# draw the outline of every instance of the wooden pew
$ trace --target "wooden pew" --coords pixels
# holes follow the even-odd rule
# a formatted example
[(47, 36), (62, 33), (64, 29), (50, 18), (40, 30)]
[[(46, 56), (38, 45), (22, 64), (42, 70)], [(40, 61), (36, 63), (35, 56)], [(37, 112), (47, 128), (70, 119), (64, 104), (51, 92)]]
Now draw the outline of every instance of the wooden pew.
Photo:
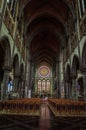
[(50, 98), (49, 100), (48, 98), (49, 104), (49, 105), (56, 115), (68, 116), (66, 115), (71, 116), (78, 116), (76, 115), (80, 116), (84, 116), (82, 115), (86, 116), (86, 102), (82, 101), (71, 100), (67, 99), (56, 99)]

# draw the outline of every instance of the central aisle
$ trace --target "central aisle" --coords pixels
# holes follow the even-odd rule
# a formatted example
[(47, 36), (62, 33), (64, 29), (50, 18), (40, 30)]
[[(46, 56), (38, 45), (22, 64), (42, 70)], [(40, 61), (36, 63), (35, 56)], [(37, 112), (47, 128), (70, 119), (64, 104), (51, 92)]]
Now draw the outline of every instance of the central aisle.
[(41, 112), (39, 120), (39, 125), (37, 126), (39, 126), (38, 130), (58, 130), (56, 129), (61, 130), (86, 130), (86, 123), (85, 125), (86, 121), (86, 118), (82, 117), (56, 117), (58, 118), (54, 117), (54, 116), (52, 112), (50, 110), (47, 104), (48, 103), (43, 103), (41, 106)]
[(43, 103), (41, 107), (41, 114), (39, 122), (39, 130), (50, 130), (51, 126), (51, 122), (50, 121), (51, 117), (51, 113), (46, 103)]
[(0, 114), (0, 130), (86, 130), (86, 117), (54, 117), (54, 116), (48, 106), (47, 103), (42, 103), (40, 107), (41, 107), (40, 114), (40, 116), (36, 116), (20, 115), (14, 115)]

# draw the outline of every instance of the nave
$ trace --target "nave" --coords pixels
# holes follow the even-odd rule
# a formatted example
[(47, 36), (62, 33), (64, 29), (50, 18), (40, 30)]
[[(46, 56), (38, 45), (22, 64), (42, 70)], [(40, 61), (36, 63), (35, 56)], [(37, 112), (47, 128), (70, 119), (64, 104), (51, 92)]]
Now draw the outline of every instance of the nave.
[(86, 117), (84, 116), (80, 116), (82, 117), (78, 116), (71, 117), (63, 116), (59, 116), (55, 117), (55, 116), (51, 110), (46, 102), (42, 102), (40, 106), (40, 116), (34, 116), (36, 115), (31, 116), (29, 115), (9, 114), (0, 114), (0, 129), (3, 130), (86, 130)]

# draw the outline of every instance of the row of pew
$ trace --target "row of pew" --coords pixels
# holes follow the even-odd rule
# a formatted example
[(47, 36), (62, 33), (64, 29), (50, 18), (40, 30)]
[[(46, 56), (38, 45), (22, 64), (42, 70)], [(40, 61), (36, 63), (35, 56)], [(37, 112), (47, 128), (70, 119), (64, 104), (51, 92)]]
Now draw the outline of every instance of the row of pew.
[(39, 98), (28, 98), (30, 99), (25, 99), (13, 100), (1, 101), (0, 104), (0, 113), (3, 114), (29, 114), (27, 115), (31, 114), (34, 115), (38, 113), (39, 113), (40, 109), (41, 99)]
[(82, 101), (71, 100), (61, 99), (55, 99), (52, 98), (48, 99), (48, 102), (49, 106), (54, 113), (56, 117), (57, 116), (61, 115), (64, 116), (78, 116), (76, 115), (81, 116), (86, 116), (86, 102)]

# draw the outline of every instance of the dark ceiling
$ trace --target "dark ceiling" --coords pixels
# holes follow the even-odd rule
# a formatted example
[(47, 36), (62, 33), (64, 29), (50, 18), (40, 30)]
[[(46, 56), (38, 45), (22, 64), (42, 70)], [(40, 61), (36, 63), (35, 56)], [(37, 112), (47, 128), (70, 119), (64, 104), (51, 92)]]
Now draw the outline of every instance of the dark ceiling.
[(71, 5), (71, 0), (22, 0), (21, 4), (23, 5), (24, 16), (25, 20), (26, 34), (29, 39), (29, 41), (30, 42), (26, 43), (30, 45), (30, 50), (31, 56), (36, 64), (38, 65), (42, 64), (46, 64), (53, 65), (56, 58), (58, 58), (60, 51), (61, 47), (66, 45), (67, 43), (68, 38), (67, 33), (67, 26), (68, 20), (70, 16), (70, 13), (72, 16)]

